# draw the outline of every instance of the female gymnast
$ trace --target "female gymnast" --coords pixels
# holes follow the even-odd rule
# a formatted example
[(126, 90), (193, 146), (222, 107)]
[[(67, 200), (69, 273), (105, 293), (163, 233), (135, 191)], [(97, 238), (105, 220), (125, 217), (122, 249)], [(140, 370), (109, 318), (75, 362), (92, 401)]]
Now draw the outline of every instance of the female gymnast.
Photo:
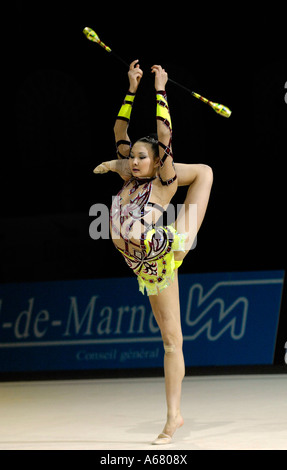
[[(137, 276), (140, 291), (148, 295), (153, 313), (160, 329), (164, 348), (164, 366), (167, 412), (167, 419), (163, 430), (152, 444), (167, 444), (171, 442), (173, 434), (184, 422), (181, 412), (181, 390), (185, 369), (182, 347), (183, 341), (181, 326), (178, 280), (178, 268), (192, 246), (205, 215), (213, 180), (212, 170), (209, 166), (202, 164), (173, 164), (172, 143), (172, 126), (165, 88), (168, 78), (166, 71), (159, 65), (152, 66), (151, 71), (155, 76), (157, 138), (145, 137), (140, 139), (132, 145), (127, 132), (135, 95), (143, 74), (137, 59), (130, 64), (128, 75), (129, 81), (129, 89), (117, 117), (114, 128), (118, 159), (102, 163), (95, 168), (94, 173), (117, 172), (125, 181), (124, 185), (113, 202), (110, 219), (111, 235), (116, 248), (122, 253), (128, 265)], [(163, 214), (179, 186), (188, 186), (186, 198), (174, 223), (169, 225), (163, 223)], [(191, 215), (190, 207), (196, 207), (196, 221)]]

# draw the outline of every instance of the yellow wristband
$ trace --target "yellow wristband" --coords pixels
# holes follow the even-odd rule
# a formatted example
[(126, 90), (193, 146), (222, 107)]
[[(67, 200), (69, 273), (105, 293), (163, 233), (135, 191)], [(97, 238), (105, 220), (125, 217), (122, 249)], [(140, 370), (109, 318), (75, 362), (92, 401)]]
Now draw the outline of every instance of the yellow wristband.
[(130, 94), (128, 93), (125, 97), (124, 101), (121, 107), (117, 117), (124, 120), (129, 121), (130, 119), (132, 108), (135, 96), (134, 94)]
[(172, 130), (172, 126), (170, 114), (167, 100), (166, 99), (162, 94), (156, 94), (156, 99), (157, 103), (156, 110), (156, 115), (157, 119), (159, 119), (165, 122), (167, 126), (171, 128)]

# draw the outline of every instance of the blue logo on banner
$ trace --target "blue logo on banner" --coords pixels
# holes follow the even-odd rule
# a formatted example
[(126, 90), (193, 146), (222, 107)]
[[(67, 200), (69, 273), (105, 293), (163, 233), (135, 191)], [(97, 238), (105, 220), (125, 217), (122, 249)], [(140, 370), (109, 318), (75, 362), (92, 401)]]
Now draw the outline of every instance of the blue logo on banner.
[[(110, 369), (159, 367), (163, 366), (163, 350), (160, 332), (152, 313), (148, 298), (138, 292), (136, 278), (105, 279), (16, 284), (7, 284), (0, 286), (0, 372), (52, 370)], [(179, 276), (182, 325), (186, 366), (272, 364), (277, 332), (284, 275), (283, 271), (263, 272), (194, 274), (184, 274)]]

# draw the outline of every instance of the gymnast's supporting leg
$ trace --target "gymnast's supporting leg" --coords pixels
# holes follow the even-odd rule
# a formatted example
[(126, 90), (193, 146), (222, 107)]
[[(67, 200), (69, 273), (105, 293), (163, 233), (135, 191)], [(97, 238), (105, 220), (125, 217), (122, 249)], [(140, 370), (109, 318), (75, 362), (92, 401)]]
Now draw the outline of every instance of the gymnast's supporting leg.
[[(181, 326), (178, 281), (178, 275), (176, 269), (173, 283), (157, 295), (149, 297), (153, 312), (160, 329), (165, 348), (164, 364), (167, 410), (167, 420), (163, 431), (154, 442), (156, 444), (165, 444), (169, 443), (176, 429), (183, 425), (183, 419), (181, 413), (181, 390), (182, 382), (185, 372), (185, 368), (182, 347), (183, 340)], [(184, 204), (178, 216), (176, 223), (176, 228), (179, 233), (188, 233), (189, 236), (185, 252), (175, 252), (175, 260), (181, 260), (185, 257), (192, 245), (197, 232), (201, 225), (207, 208), (209, 198), (213, 180), (212, 170), (209, 166), (200, 164), (175, 164), (179, 185), (183, 186), (187, 185), (189, 186)], [(197, 219), (196, 224), (190, 214), (189, 208), (191, 204), (195, 204), (197, 208)]]
[(176, 271), (173, 283), (157, 295), (149, 296), (153, 312), (161, 332), (165, 350), (164, 361), (165, 385), (166, 392), (167, 412), (167, 420), (162, 433), (154, 443), (157, 444), (165, 444), (169, 443), (176, 429), (183, 425), (183, 420), (180, 407), (181, 401), (181, 390), (182, 382), (185, 372), (185, 368), (182, 347), (183, 342), (182, 338), (179, 297), (177, 269)]

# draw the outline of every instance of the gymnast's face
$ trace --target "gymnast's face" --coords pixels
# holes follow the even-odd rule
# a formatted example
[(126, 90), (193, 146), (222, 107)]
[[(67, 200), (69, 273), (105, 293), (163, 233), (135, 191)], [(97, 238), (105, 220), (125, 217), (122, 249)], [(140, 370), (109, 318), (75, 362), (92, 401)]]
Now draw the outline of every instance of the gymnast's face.
[(159, 163), (158, 162), (159, 159), (154, 157), (154, 153), (152, 147), (149, 143), (136, 142), (133, 146), (131, 150), (129, 161), (130, 169), (133, 175), (137, 177), (151, 177), (155, 175)]

